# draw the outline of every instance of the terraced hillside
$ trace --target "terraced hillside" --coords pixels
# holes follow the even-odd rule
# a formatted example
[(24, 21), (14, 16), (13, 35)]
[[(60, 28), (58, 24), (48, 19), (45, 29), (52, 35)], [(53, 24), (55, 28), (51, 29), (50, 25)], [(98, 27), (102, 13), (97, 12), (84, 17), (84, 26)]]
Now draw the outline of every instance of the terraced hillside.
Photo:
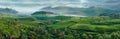
[(120, 26), (120, 21), (119, 21), (120, 19), (115, 19), (108, 17), (69, 17), (67, 18), (66, 16), (66, 19), (62, 19), (65, 17), (60, 16), (62, 18), (58, 19), (57, 17), (60, 17), (58, 16), (52, 17), (48, 17), (46, 16), (48, 20), (42, 20), (35, 17), (36, 16), (30, 17), (24, 17), (20, 18), (22, 17), (5, 16), (1, 16), (0, 19), (0, 39), (89, 39), (87, 38), (92, 39), (102, 39), (106, 38), (113, 39), (119, 39), (120, 35), (119, 37), (120, 29), (119, 30)]

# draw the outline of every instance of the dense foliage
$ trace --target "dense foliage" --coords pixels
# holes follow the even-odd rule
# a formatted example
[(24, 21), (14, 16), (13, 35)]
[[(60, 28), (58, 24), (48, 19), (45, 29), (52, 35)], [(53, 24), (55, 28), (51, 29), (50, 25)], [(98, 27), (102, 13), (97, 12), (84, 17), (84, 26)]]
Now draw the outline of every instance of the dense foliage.
[(38, 18), (41, 18), (36, 16), (30, 17), (21, 17), (5, 16), (3, 17), (2, 15), (0, 18), (0, 39), (120, 39), (120, 21), (119, 21), (120, 19), (115, 19), (108, 17), (68, 17), (63, 16), (47, 17), (45, 16), (44, 19), (45, 17), (48, 19), (46, 20), (42, 20)]

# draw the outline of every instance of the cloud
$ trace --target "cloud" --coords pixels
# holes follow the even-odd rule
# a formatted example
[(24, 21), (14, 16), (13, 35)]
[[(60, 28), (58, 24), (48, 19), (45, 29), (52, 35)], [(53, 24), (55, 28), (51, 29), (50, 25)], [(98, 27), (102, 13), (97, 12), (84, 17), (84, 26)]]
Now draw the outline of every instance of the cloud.
[[(37, 9), (39, 8), (37, 7), (48, 6), (61, 6), (61, 5), (75, 7), (80, 7), (93, 6), (102, 7), (116, 9), (120, 9), (120, 7), (117, 6), (120, 6), (120, 0), (0, 0), (0, 6), (9, 7), (13, 7), (11, 8), (18, 7), (21, 9), (26, 8), (25, 7), (29, 9), (29, 8), (32, 9), (30, 8)], [(15, 9), (18, 10), (18, 8)], [(23, 9), (22, 11), (24, 11)], [(23, 7), (23, 8), (22, 8), (22, 7)]]

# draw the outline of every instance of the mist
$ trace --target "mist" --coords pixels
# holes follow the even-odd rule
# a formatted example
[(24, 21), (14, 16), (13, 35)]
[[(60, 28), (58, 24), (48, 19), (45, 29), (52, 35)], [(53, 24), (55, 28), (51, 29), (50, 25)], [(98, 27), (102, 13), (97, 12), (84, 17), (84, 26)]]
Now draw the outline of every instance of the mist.
[(120, 9), (119, 4), (120, 6), (120, 0), (0, 0), (0, 8), (11, 8), (16, 10), (20, 12), (22, 13), (20, 14), (32, 13), (36, 11), (41, 9), (42, 8), (49, 6), (53, 6), (54, 7), (59, 6), (63, 6), (76, 7), (80, 7), (80, 8), (93, 6), (102, 7), (110, 9), (119, 10)]

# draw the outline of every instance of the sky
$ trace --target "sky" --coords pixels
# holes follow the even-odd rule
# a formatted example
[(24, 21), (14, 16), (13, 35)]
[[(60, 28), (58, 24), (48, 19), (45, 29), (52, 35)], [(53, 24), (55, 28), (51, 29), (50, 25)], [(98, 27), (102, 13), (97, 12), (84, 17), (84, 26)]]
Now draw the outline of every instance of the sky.
[(92, 6), (103, 7), (113, 9), (120, 9), (119, 5), (120, 7), (120, 0), (0, 0), (0, 8), (11, 8), (16, 10), (20, 12), (26, 12), (24, 13), (30, 12), (31, 12), (31, 13), (40, 9), (47, 6), (54, 6), (52, 7), (57, 6), (64, 6), (77, 7), (81, 7)]

